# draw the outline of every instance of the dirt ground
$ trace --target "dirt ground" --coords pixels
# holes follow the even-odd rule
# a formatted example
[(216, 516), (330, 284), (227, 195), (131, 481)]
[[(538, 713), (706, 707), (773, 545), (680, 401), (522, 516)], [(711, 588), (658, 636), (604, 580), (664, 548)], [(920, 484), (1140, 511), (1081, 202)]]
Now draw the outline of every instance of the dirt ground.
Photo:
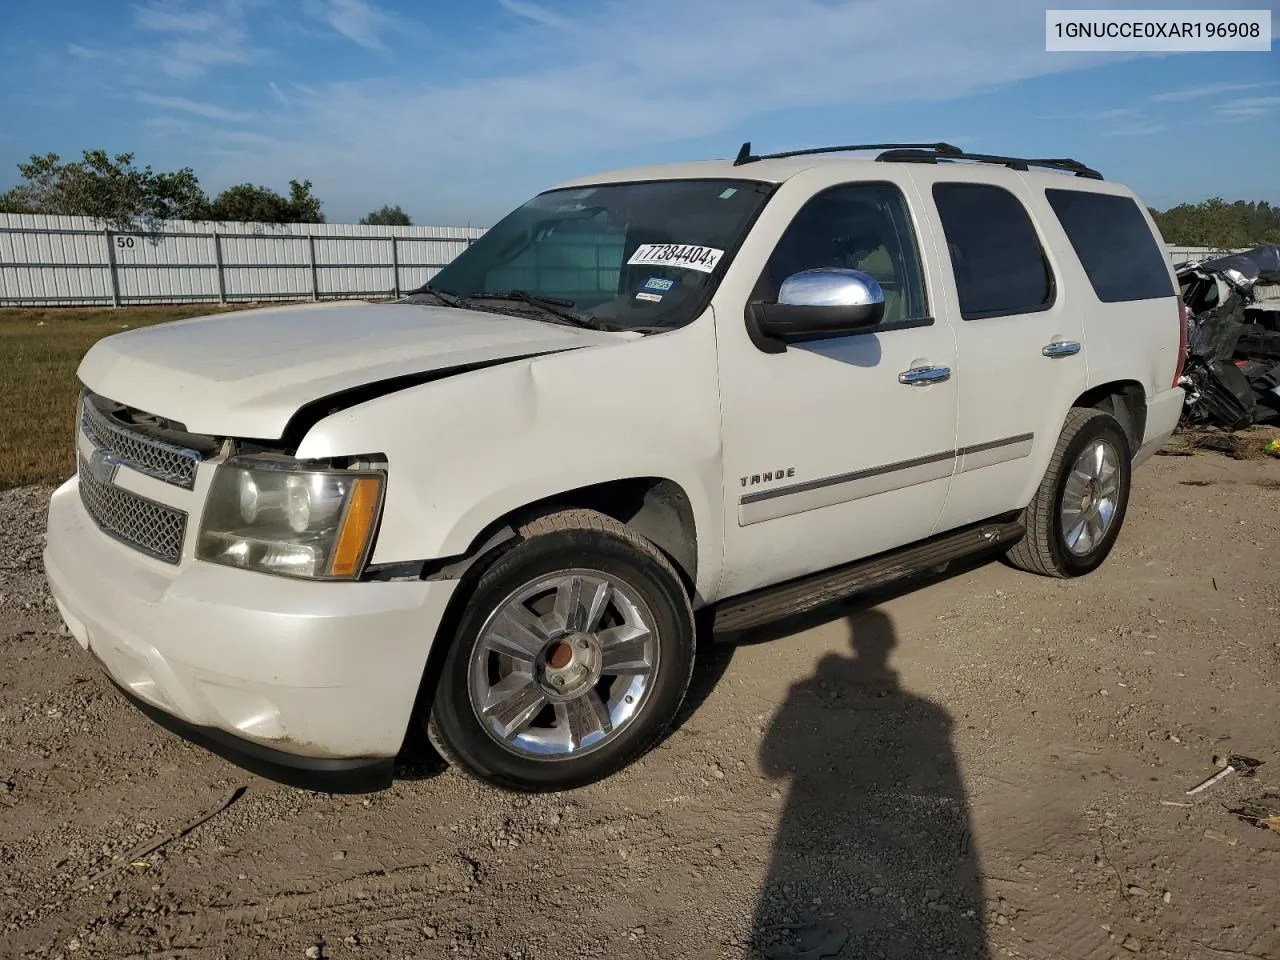
[[(0, 493), (0, 904), (0, 957), (360, 958), (901, 958), (964, 957), (1089, 958), (1145, 956), (1244, 960), (1280, 957), (1280, 835), (1232, 815), (1246, 801), (1280, 808), (1280, 461), (1239, 461), (1204, 450), (1187, 457), (1159, 456), (1138, 471), (1129, 518), (1114, 555), (1099, 573), (1071, 583), (1037, 579), (995, 563), (975, 566), (713, 648), (695, 681), (695, 694), (676, 732), (631, 770), (581, 792), (531, 798), (503, 794), (425, 765), (408, 766), (391, 790), (365, 797), (318, 795), (259, 780), (153, 726), (113, 691), (60, 625), (43, 586), (39, 556), (46, 488)], [(1266, 761), (1253, 777), (1232, 776), (1193, 798), (1184, 793), (1232, 753)], [(154, 853), (125, 858), (137, 846), (177, 830), (241, 785), (248, 787), (229, 807)]]

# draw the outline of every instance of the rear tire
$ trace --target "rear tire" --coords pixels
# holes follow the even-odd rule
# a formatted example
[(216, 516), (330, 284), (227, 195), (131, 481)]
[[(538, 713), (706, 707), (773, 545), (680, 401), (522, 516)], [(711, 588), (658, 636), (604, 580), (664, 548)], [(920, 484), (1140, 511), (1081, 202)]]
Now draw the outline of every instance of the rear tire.
[(477, 778), (508, 790), (557, 791), (587, 785), (624, 768), (648, 750), (675, 719), (688, 687), (694, 662), (695, 634), (689, 595), (669, 561), (657, 548), (624, 525), (594, 510), (570, 510), (546, 516), (519, 529), (519, 541), (484, 569), (472, 586), (445, 659), (428, 720), (428, 736), (443, 756)]
[(1129, 439), (1118, 421), (1107, 412), (1091, 408), (1073, 408), (1069, 413), (1040, 487), (1022, 515), (1027, 534), (1005, 555), (1010, 564), (1025, 571), (1060, 578), (1080, 576), (1092, 572), (1106, 560), (1123, 526), (1129, 496), (1132, 456)]

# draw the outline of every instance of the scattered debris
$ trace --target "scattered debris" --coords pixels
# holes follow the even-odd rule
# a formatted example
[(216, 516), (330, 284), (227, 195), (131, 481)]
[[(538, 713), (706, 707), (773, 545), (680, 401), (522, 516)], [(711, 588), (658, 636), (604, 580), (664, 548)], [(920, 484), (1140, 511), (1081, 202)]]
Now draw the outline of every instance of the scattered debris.
[(1270, 807), (1248, 801), (1240, 807), (1229, 811), (1238, 818), (1254, 826), (1264, 829), (1270, 829), (1280, 834), (1280, 807)]
[(246, 786), (238, 786), (223, 797), (217, 804), (168, 833), (145, 843), (125, 854), (120, 861), (102, 870), (90, 877), (81, 884), (81, 890), (86, 889), (126, 866), (144, 862), (143, 858), (175, 840), (180, 838), (226, 809), (248, 790)]
[(1225, 764), (1219, 763), (1220, 768), (1217, 772), (1186, 791), (1186, 795), (1193, 795), (1201, 792), (1214, 785), (1233, 773), (1238, 773), (1243, 777), (1254, 776), (1256, 768), (1262, 765), (1262, 761), (1247, 757), (1236, 755), (1225, 758)]
[(1187, 393), (1183, 422), (1189, 425), (1214, 425), (1232, 431), (1280, 417), (1280, 245), (1270, 245), (1212, 260), (1183, 263), (1176, 268), (1181, 298), (1188, 312), (1188, 354), (1181, 381)]
[(1203, 834), (1205, 838), (1234, 847), (1238, 844), (1238, 840), (1220, 832), (1210, 829), (1206, 829)]

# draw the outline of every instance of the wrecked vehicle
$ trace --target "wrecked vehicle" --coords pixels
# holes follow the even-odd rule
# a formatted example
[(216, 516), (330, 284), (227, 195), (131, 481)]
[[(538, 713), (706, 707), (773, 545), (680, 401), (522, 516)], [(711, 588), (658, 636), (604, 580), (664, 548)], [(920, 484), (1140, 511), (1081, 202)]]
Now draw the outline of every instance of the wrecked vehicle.
[(1187, 262), (1176, 267), (1182, 301), (1189, 315), (1188, 353), (1183, 382), (1187, 397), (1183, 420), (1187, 426), (1214, 426), (1237, 431), (1253, 424), (1280, 419), (1280, 244), (1272, 244), (1206, 261)]
[[(1167, 442), (1182, 412), (1183, 333), (1175, 278), (1147, 209), (1129, 189), (1074, 161), (968, 155), (946, 144), (822, 148), (755, 157), (747, 144), (735, 159), (624, 170), (562, 184), (517, 209), (401, 302), (273, 307), (135, 329), (98, 341), (79, 365), (78, 473), (52, 496), (44, 561), (53, 596), (71, 633), (133, 702), (159, 722), (257, 772), (319, 790), (385, 787), (407, 736), (419, 730), (461, 769), (507, 789), (561, 791), (617, 772), (648, 751), (678, 715), (696, 658), (695, 609), (714, 614), (714, 628), (732, 634), (964, 556), (995, 553), (1038, 575), (1078, 577), (1102, 566), (1124, 524), (1132, 471)], [(876, 159), (819, 155), (876, 149)]]

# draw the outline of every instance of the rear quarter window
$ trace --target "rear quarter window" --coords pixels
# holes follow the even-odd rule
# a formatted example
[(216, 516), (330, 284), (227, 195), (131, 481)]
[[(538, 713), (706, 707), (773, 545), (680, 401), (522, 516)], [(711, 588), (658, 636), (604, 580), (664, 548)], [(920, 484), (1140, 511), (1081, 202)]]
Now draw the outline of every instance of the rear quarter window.
[(1136, 202), (1129, 197), (1065, 189), (1046, 189), (1046, 197), (1059, 220), (1099, 300), (1108, 303), (1134, 301), (1169, 297), (1176, 294), (1165, 258)]

